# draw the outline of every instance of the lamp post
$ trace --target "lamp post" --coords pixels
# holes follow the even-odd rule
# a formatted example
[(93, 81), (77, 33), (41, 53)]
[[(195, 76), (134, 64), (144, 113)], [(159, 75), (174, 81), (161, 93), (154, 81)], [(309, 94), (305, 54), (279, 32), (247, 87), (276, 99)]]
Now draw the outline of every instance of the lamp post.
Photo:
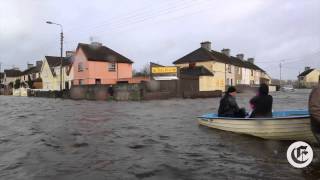
[(60, 91), (62, 91), (62, 71), (63, 55), (63, 37), (64, 39), (63, 32), (63, 26), (60, 24), (49, 21), (46, 21), (47, 24), (51, 24), (59, 26), (61, 31), (60, 36)]

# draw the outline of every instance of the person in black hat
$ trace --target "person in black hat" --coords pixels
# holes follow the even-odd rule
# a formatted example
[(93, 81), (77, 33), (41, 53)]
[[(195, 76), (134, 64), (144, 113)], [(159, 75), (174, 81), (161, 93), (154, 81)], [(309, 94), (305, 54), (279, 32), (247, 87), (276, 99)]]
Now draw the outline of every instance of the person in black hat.
[(257, 118), (272, 117), (272, 110), (273, 98), (270, 94), (269, 96), (269, 89), (268, 85), (264, 84), (261, 84), (258, 91), (257, 95), (250, 100), (250, 104), (253, 110), (250, 116), (250, 118)]
[(236, 90), (236, 88), (232, 86), (230, 86), (224, 96), (220, 101), (220, 104), (218, 112), (218, 116), (223, 117), (236, 117), (241, 118), (245, 117), (246, 113), (245, 114), (245, 109), (242, 108), (240, 109), (236, 101), (235, 97), (237, 93)]

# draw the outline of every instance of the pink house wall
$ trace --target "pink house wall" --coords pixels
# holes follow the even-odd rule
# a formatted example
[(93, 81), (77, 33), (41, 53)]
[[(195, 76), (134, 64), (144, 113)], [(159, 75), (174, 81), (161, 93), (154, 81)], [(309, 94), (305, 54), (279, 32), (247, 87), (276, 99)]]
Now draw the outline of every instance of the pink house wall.
[[(101, 84), (115, 84), (119, 79), (124, 78), (132, 78), (132, 64), (124, 63), (117, 63), (116, 66), (116, 71), (109, 71), (109, 62), (97, 61), (88, 61), (85, 55), (81, 49), (80, 49), (76, 52), (75, 59), (75, 60), (73, 64), (74, 68), (73, 67), (74, 73), (74, 81), (73, 81), (75, 85), (79, 84), (79, 80), (82, 79), (84, 84), (95, 84), (96, 79), (101, 79)], [(78, 72), (78, 67), (79, 63), (83, 63), (83, 71)]]

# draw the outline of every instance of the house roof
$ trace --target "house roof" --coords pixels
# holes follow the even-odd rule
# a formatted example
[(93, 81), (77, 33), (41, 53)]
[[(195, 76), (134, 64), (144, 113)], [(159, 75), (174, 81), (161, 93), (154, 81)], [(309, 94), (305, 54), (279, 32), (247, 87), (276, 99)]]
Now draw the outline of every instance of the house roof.
[(29, 68), (22, 72), (21, 75), (26, 75), (34, 73), (40, 73), (41, 70), (41, 66), (35, 66), (30, 68)]
[(307, 70), (306, 70), (298, 75), (298, 77), (302, 77), (307, 75), (313, 71), (314, 70), (316, 69), (309, 69)]
[(16, 77), (20, 76), (22, 72), (19, 70), (14, 69), (10, 69), (8, 70), (4, 70), (4, 72), (7, 78), (8, 77)]
[(132, 61), (126, 57), (103, 45), (98, 45), (100, 46), (89, 44), (79, 43), (77, 49), (77, 51), (80, 47), (89, 61), (101, 61), (108, 62), (115, 61), (119, 63), (127, 63), (131, 64), (134, 62)]
[(208, 69), (203, 66), (196, 66), (194, 67), (186, 67), (180, 68), (180, 73), (181, 75), (196, 76), (213, 76), (213, 73), (208, 70)]
[[(50, 67), (56, 67), (61, 65), (61, 58), (56, 56), (45, 56), (46, 59)], [(71, 58), (72, 57), (63, 57), (62, 66), (68, 66), (72, 63)]]
[(258, 70), (265, 72), (265, 71), (256, 65), (247, 61), (242, 60), (232, 56), (228, 56), (220, 52), (215, 51), (213, 50), (209, 51), (206, 49), (201, 47), (192, 52), (173, 62), (173, 64), (189, 63), (196, 62), (204, 62), (210, 60), (223, 63), (230, 64), (241, 67)]

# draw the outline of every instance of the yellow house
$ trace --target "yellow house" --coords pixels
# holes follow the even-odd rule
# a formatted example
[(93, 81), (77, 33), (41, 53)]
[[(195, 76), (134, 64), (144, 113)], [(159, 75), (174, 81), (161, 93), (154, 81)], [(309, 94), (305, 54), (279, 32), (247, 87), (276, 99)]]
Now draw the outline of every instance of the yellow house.
[[(50, 56), (45, 56), (41, 69), (40, 77), (41, 75), (43, 85), (43, 89), (48, 90), (60, 90), (60, 69), (61, 61), (60, 57)], [(71, 62), (69, 57), (64, 57), (62, 63), (62, 89), (67, 89), (70, 87), (69, 80), (69, 74), (71, 66), (70, 67)]]
[(298, 75), (299, 86), (301, 87), (310, 88), (311, 88), (318, 85), (320, 81), (320, 70), (318, 69), (312, 69), (309, 67), (305, 67), (305, 71)]
[(265, 79), (266, 72), (256, 65), (254, 63), (254, 59), (250, 57), (247, 61), (243, 59), (244, 55), (239, 53), (236, 57), (230, 56), (230, 49), (224, 49), (220, 52), (215, 51), (211, 49), (211, 42), (201, 42), (201, 47), (177, 60), (172, 63), (181, 68), (187, 68), (194, 69), (194, 67), (202, 67), (209, 71), (213, 75), (199, 75), (199, 91), (211, 91), (218, 90), (225, 91), (226, 86), (234, 86), (240, 84), (252, 85), (256, 84), (260, 84), (262, 76)]

